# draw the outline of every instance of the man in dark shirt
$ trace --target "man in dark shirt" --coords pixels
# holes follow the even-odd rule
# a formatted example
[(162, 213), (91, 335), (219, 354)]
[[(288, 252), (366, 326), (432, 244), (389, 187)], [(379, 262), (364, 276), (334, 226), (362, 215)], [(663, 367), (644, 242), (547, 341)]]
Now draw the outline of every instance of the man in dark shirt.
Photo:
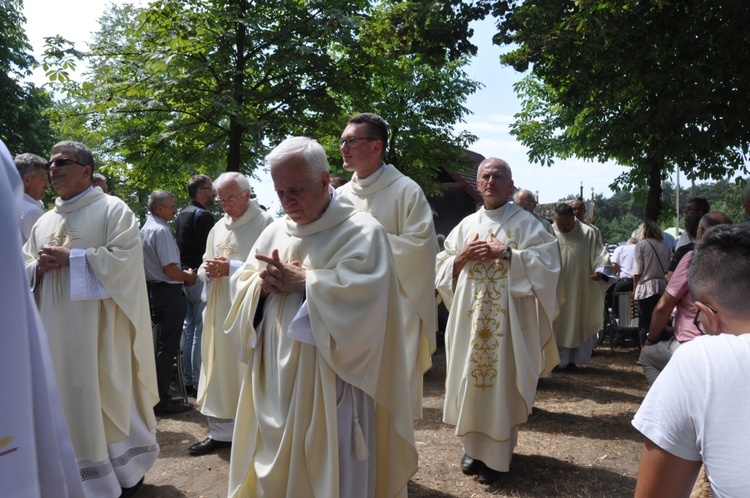
[[(180, 252), (181, 266), (183, 270), (191, 269), (196, 273), (202, 261), (208, 235), (215, 222), (214, 217), (205, 209), (214, 203), (215, 192), (210, 177), (200, 174), (192, 177), (186, 185), (191, 201), (178, 215), (175, 228), (177, 242)], [(199, 279), (196, 284), (183, 289), (188, 302), (183, 353), (184, 378), (186, 388), (193, 397), (196, 397), (200, 373), (201, 361), (202, 315), (205, 305), (201, 298), (203, 284)]]

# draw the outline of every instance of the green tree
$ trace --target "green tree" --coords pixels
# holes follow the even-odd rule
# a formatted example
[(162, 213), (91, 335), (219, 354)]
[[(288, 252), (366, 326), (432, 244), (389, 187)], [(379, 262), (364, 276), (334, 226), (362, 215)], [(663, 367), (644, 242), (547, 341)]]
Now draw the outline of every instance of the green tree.
[(510, 46), (511, 50), (500, 58), (503, 63), (530, 74), (515, 86), (524, 103), (511, 132), (530, 149), (530, 160), (550, 165), (554, 158), (578, 157), (602, 161), (613, 160), (633, 168), (615, 181), (614, 187), (647, 187), (646, 216), (657, 219), (661, 210), (661, 183), (675, 164), (692, 179), (722, 178), (738, 169), (746, 172), (746, 158), (750, 141), (750, 116), (746, 111), (750, 98), (750, 44), (746, 28), (750, 19), (750, 4), (740, 0), (696, 0), (681, 2), (665, 0), (505, 0), (494, 2), (494, 15), (498, 17), (497, 44)]
[[(462, 162), (461, 149), (475, 139), (470, 134), (452, 134), (452, 126), (466, 115), (465, 98), (479, 86), (461, 70), (470, 47), (452, 39), (426, 39), (397, 30), (392, 33), (386, 29), (396, 12), (405, 13), (402, 2), (383, 3), (374, 8), (369, 2), (340, 0), (311, 2), (170, 0), (140, 9), (129, 5), (113, 8), (102, 18), (89, 55), (91, 74), (81, 86), (64, 82), (71, 98), (61, 109), (60, 126), (83, 127), (111, 173), (127, 179), (135, 190), (157, 186), (179, 191), (187, 178), (196, 171), (213, 175), (224, 170), (254, 171), (271, 145), (292, 134), (315, 135), (338, 158), (335, 142), (350, 114), (365, 111), (379, 112), (390, 122), (392, 133), (388, 159), (430, 191), (437, 166)], [(406, 2), (408, 8), (434, 24), (458, 26), (465, 11), (460, 2), (446, 1), (448, 11), (457, 13), (444, 19), (425, 7), (428, 2)], [(59, 63), (75, 55), (62, 39), (51, 39), (49, 74), (59, 81)], [(427, 54), (411, 54), (412, 46), (421, 47)]]
[(22, 0), (0, 0), (0, 117), (0, 137), (13, 154), (32, 152), (44, 156), (53, 144), (53, 137), (49, 121), (45, 116), (46, 111), (52, 106), (52, 101), (45, 91), (28, 82), (23, 84), (22, 80), (30, 75), (35, 62), (30, 52), (31, 48), (23, 28), (25, 21), (22, 11)]

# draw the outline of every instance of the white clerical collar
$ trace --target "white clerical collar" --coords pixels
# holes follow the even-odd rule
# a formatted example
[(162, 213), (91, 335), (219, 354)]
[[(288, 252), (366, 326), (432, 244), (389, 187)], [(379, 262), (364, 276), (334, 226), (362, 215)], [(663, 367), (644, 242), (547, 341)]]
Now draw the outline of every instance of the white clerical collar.
[(67, 200), (60, 199), (61, 203), (61, 205), (71, 204), (78, 201), (91, 191), (93, 189), (93, 185), (91, 186), (90, 186), (85, 190), (79, 194)]
[(386, 165), (384, 162), (376, 171), (369, 175), (365, 178), (359, 178), (356, 174), (353, 179), (356, 183), (363, 187), (367, 187), (375, 183), (380, 177), (385, 169)]
[(487, 209), (483, 207), (480, 213), (480, 217), (483, 214), (492, 220), (500, 223), (501, 224), (505, 221), (508, 211), (507, 207), (510, 203), (506, 202), (498, 208), (492, 209)]

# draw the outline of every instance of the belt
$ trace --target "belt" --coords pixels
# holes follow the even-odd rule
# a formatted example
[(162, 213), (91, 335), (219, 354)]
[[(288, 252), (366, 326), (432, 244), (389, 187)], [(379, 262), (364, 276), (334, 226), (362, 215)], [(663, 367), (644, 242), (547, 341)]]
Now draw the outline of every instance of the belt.
[(182, 284), (180, 283), (174, 283), (159, 281), (147, 281), (147, 288), (151, 289), (152, 288), (157, 288), (171, 286), (182, 286)]

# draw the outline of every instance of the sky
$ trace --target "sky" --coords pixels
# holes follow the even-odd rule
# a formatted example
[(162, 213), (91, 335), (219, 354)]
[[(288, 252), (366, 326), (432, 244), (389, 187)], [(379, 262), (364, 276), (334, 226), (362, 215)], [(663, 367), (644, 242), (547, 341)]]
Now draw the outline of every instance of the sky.
[[(473, 41), (480, 49), (467, 70), (469, 77), (482, 83), (484, 87), (468, 98), (466, 107), (473, 112), (465, 118), (465, 123), (457, 123), (456, 130), (467, 130), (479, 138), (470, 148), (486, 157), (494, 156), (506, 160), (512, 168), (515, 186), (537, 192), (540, 203), (554, 202), (571, 194), (579, 194), (582, 185), (584, 197), (588, 199), (594, 194), (612, 195), (609, 186), (626, 168), (611, 163), (603, 164), (574, 159), (562, 161), (558, 160), (550, 167), (529, 163), (526, 148), (512, 137), (509, 132), (514, 114), (520, 111), (520, 103), (511, 86), (523, 76), (499, 63), (500, 47), (492, 45), (491, 40), (495, 31), (492, 18), (473, 25), (475, 31)], [(97, 21), (110, 3), (97, 0), (73, 0), (66, 2), (52, 2), (48, 0), (24, 0), (24, 14), (27, 20), (25, 28), (28, 39), (34, 49), (34, 54), (39, 60), (44, 44), (44, 37), (58, 34), (76, 43), (77, 48), (86, 49), (85, 44), (98, 27)], [(259, 180), (252, 183), (259, 200), (274, 214), (279, 206), (268, 174), (259, 174)], [(38, 85), (45, 81), (43, 73), (39, 69), (32, 79)], [(329, 161), (334, 164), (341, 158), (333, 157)]]

